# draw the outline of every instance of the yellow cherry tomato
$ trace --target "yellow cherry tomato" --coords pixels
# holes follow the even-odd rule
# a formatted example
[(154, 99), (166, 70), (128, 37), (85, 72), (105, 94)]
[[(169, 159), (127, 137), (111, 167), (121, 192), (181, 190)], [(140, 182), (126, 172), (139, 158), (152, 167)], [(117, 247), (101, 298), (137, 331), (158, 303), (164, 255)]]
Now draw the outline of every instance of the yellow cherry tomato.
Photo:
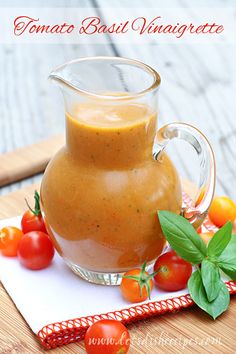
[(5, 227), (0, 230), (0, 249), (2, 254), (7, 257), (16, 257), (19, 244), (24, 234), (21, 230), (17, 228), (12, 226), (7, 226), (9, 227)]
[(221, 197), (215, 197), (210, 208), (208, 213), (209, 217), (214, 224), (219, 227), (222, 227), (225, 223), (229, 221), (233, 222), (236, 218), (236, 205), (229, 197), (223, 196)]
[[(133, 303), (140, 302), (147, 300), (149, 295), (148, 294), (148, 286), (149, 288), (150, 293), (151, 292), (153, 288), (153, 280), (149, 279), (149, 275), (146, 271), (142, 273), (141, 269), (135, 269), (128, 271), (125, 273), (120, 286), (121, 292), (124, 298), (128, 301)], [(144, 285), (141, 289), (141, 284)]]

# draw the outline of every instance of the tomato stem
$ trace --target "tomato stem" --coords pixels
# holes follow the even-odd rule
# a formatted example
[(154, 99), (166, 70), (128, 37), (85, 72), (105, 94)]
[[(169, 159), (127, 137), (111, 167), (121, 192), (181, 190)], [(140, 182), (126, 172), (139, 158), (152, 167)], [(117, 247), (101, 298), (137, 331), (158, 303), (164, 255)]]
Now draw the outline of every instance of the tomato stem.
[(160, 268), (156, 269), (158, 270), (150, 274), (146, 274), (146, 267), (147, 261), (145, 261), (142, 265), (140, 274), (136, 276), (127, 275), (125, 276), (124, 274), (123, 278), (128, 278), (137, 281), (139, 285), (140, 291), (140, 299), (142, 296), (143, 288), (145, 287), (147, 291), (149, 301), (150, 299), (150, 295), (151, 291), (149, 281), (159, 272)]
[(33, 214), (37, 216), (41, 216), (42, 214), (41, 215), (40, 200), (40, 196), (36, 189), (34, 195), (35, 203), (34, 209), (32, 209), (28, 202), (26, 198), (25, 197), (25, 201), (29, 209)]

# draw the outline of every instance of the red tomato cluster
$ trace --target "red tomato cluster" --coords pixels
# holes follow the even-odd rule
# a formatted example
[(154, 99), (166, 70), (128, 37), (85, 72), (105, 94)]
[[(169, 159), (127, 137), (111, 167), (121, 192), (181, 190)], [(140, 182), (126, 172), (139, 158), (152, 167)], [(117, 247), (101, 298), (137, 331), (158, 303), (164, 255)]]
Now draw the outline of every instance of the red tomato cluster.
[(9, 257), (14, 257), (18, 256), (20, 263), (25, 267), (29, 269), (36, 270), (46, 268), (52, 261), (54, 254), (54, 248), (52, 242), (47, 234), (46, 228), (42, 216), (40, 208), (40, 198), (36, 190), (34, 197), (35, 201), (35, 208), (33, 209), (29, 208), (23, 215), (21, 221), (21, 231), (19, 228), (11, 226), (5, 227), (0, 231), (0, 250), (3, 255)]
[(142, 269), (134, 269), (127, 272), (123, 276), (120, 288), (123, 296), (127, 301), (132, 302), (139, 302), (147, 300), (149, 298), (150, 300), (150, 294), (153, 288), (153, 278), (156, 285), (161, 289), (167, 291), (176, 291), (186, 288), (188, 280), (191, 275), (192, 271), (192, 265), (181, 258), (177, 255), (175, 251), (172, 250), (161, 255), (157, 260), (154, 266), (154, 273), (150, 274), (145, 271), (145, 262)]
[[(193, 270), (191, 264), (180, 258), (174, 251), (169, 251), (161, 255), (156, 262), (154, 268), (154, 273), (150, 274), (145, 270), (146, 266), (146, 261), (143, 265), (141, 269), (134, 269), (127, 272), (123, 276), (120, 288), (124, 298), (130, 302), (139, 302), (144, 301), (149, 297), (153, 287), (153, 278), (158, 287), (166, 291), (176, 291), (185, 288)], [(101, 320), (92, 325), (87, 331), (85, 337), (85, 347), (88, 354), (108, 353), (106, 354), (120, 353), (124, 354), (128, 352), (130, 344), (130, 339), (128, 331), (119, 321), (111, 320)]]

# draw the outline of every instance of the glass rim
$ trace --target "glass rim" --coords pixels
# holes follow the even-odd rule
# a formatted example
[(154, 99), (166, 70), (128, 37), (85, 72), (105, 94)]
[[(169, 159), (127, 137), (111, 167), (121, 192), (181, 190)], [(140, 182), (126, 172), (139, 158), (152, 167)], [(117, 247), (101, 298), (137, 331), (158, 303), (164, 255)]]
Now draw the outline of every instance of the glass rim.
[[(114, 56), (93, 56), (89, 57), (84, 57), (72, 60), (65, 63), (57, 67), (50, 73), (49, 78), (55, 80), (72, 89), (80, 94), (88, 96), (99, 99), (116, 101), (120, 101), (134, 99), (144, 96), (149, 93), (152, 92), (158, 88), (161, 82), (161, 78), (157, 71), (150, 66), (138, 60), (124, 57)], [(137, 92), (131, 93), (127, 92), (127, 95), (121, 96), (115, 96), (97, 93), (86, 90), (79, 88), (75, 85), (64, 78), (60, 75), (58, 73), (66, 67), (74, 63), (98, 61), (100, 60), (109, 61), (114, 61), (128, 64), (131, 66), (135, 66), (140, 68), (150, 74), (153, 78), (153, 82), (150, 86), (143, 90)]]

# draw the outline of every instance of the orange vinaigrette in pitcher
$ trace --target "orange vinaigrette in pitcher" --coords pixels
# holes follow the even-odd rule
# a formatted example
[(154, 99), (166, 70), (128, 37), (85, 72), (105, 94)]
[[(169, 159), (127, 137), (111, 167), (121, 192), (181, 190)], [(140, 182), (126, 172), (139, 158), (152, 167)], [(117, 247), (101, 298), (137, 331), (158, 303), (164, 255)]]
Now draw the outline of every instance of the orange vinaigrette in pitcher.
[[(66, 107), (66, 144), (49, 163), (44, 175), (41, 188), (42, 205), (49, 233), (58, 251), (72, 270), (90, 282), (105, 284), (119, 284), (122, 273), (129, 269), (139, 267), (145, 260), (151, 265), (162, 252), (165, 242), (157, 216), (157, 210), (167, 210), (177, 213), (181, 213), (182, 201), (180, 179), (169, 157), (162, 151), (168, 140), (172, 139), (177, 132), (189, 141), (194, 138), (204, 149), (207, 142), (199, 141), (195, 129), (186, 125), (171, 124), (156, 133), (157, 117), (156, 98), (159, 76), (148, 67), (141, 63), (121, 58), (93, 59), (90, 68), (98, 92), (88, 91), (83, 65), (88, 65), (85, 58), (72, 63), (71, 73), (81, 65), (80, 82), (76, 83), (74, 76), (68, 76), (68, 66), (61, 67), (53, 74), (53, 78), (60, 82), (59, 73), (64, 72), (65, 78), (61, 81)], [(206, 193), (197, 210), (191, 211), (192, 222), (200, 223), (204, 218), (205, 209), (211, 191), (206, 187)], [(105, 70), (109, 71), (110, 79), (106, 87), (100, 87), (99, 75)], [(130, 80), (126, 71), (130, 65), (138, 71), (134, 77), (144, 71), (138, 81)], [(132, 92), (145, 83), (147, 87), (141, 94)], [(204, 183), (212, 188), (214, 180), (211, 175)], [(113, 84), (117, 87), (115, 91), (110, 90)], [(131, 93), (127, 92), (129, 86), (133, 88)], [(210, 171), (209, 166), (205, 166), (206, 172)], [(86, 76), (90, 72), (87, 67)], [(76, 86), (82, 85), (81, 90)]]

